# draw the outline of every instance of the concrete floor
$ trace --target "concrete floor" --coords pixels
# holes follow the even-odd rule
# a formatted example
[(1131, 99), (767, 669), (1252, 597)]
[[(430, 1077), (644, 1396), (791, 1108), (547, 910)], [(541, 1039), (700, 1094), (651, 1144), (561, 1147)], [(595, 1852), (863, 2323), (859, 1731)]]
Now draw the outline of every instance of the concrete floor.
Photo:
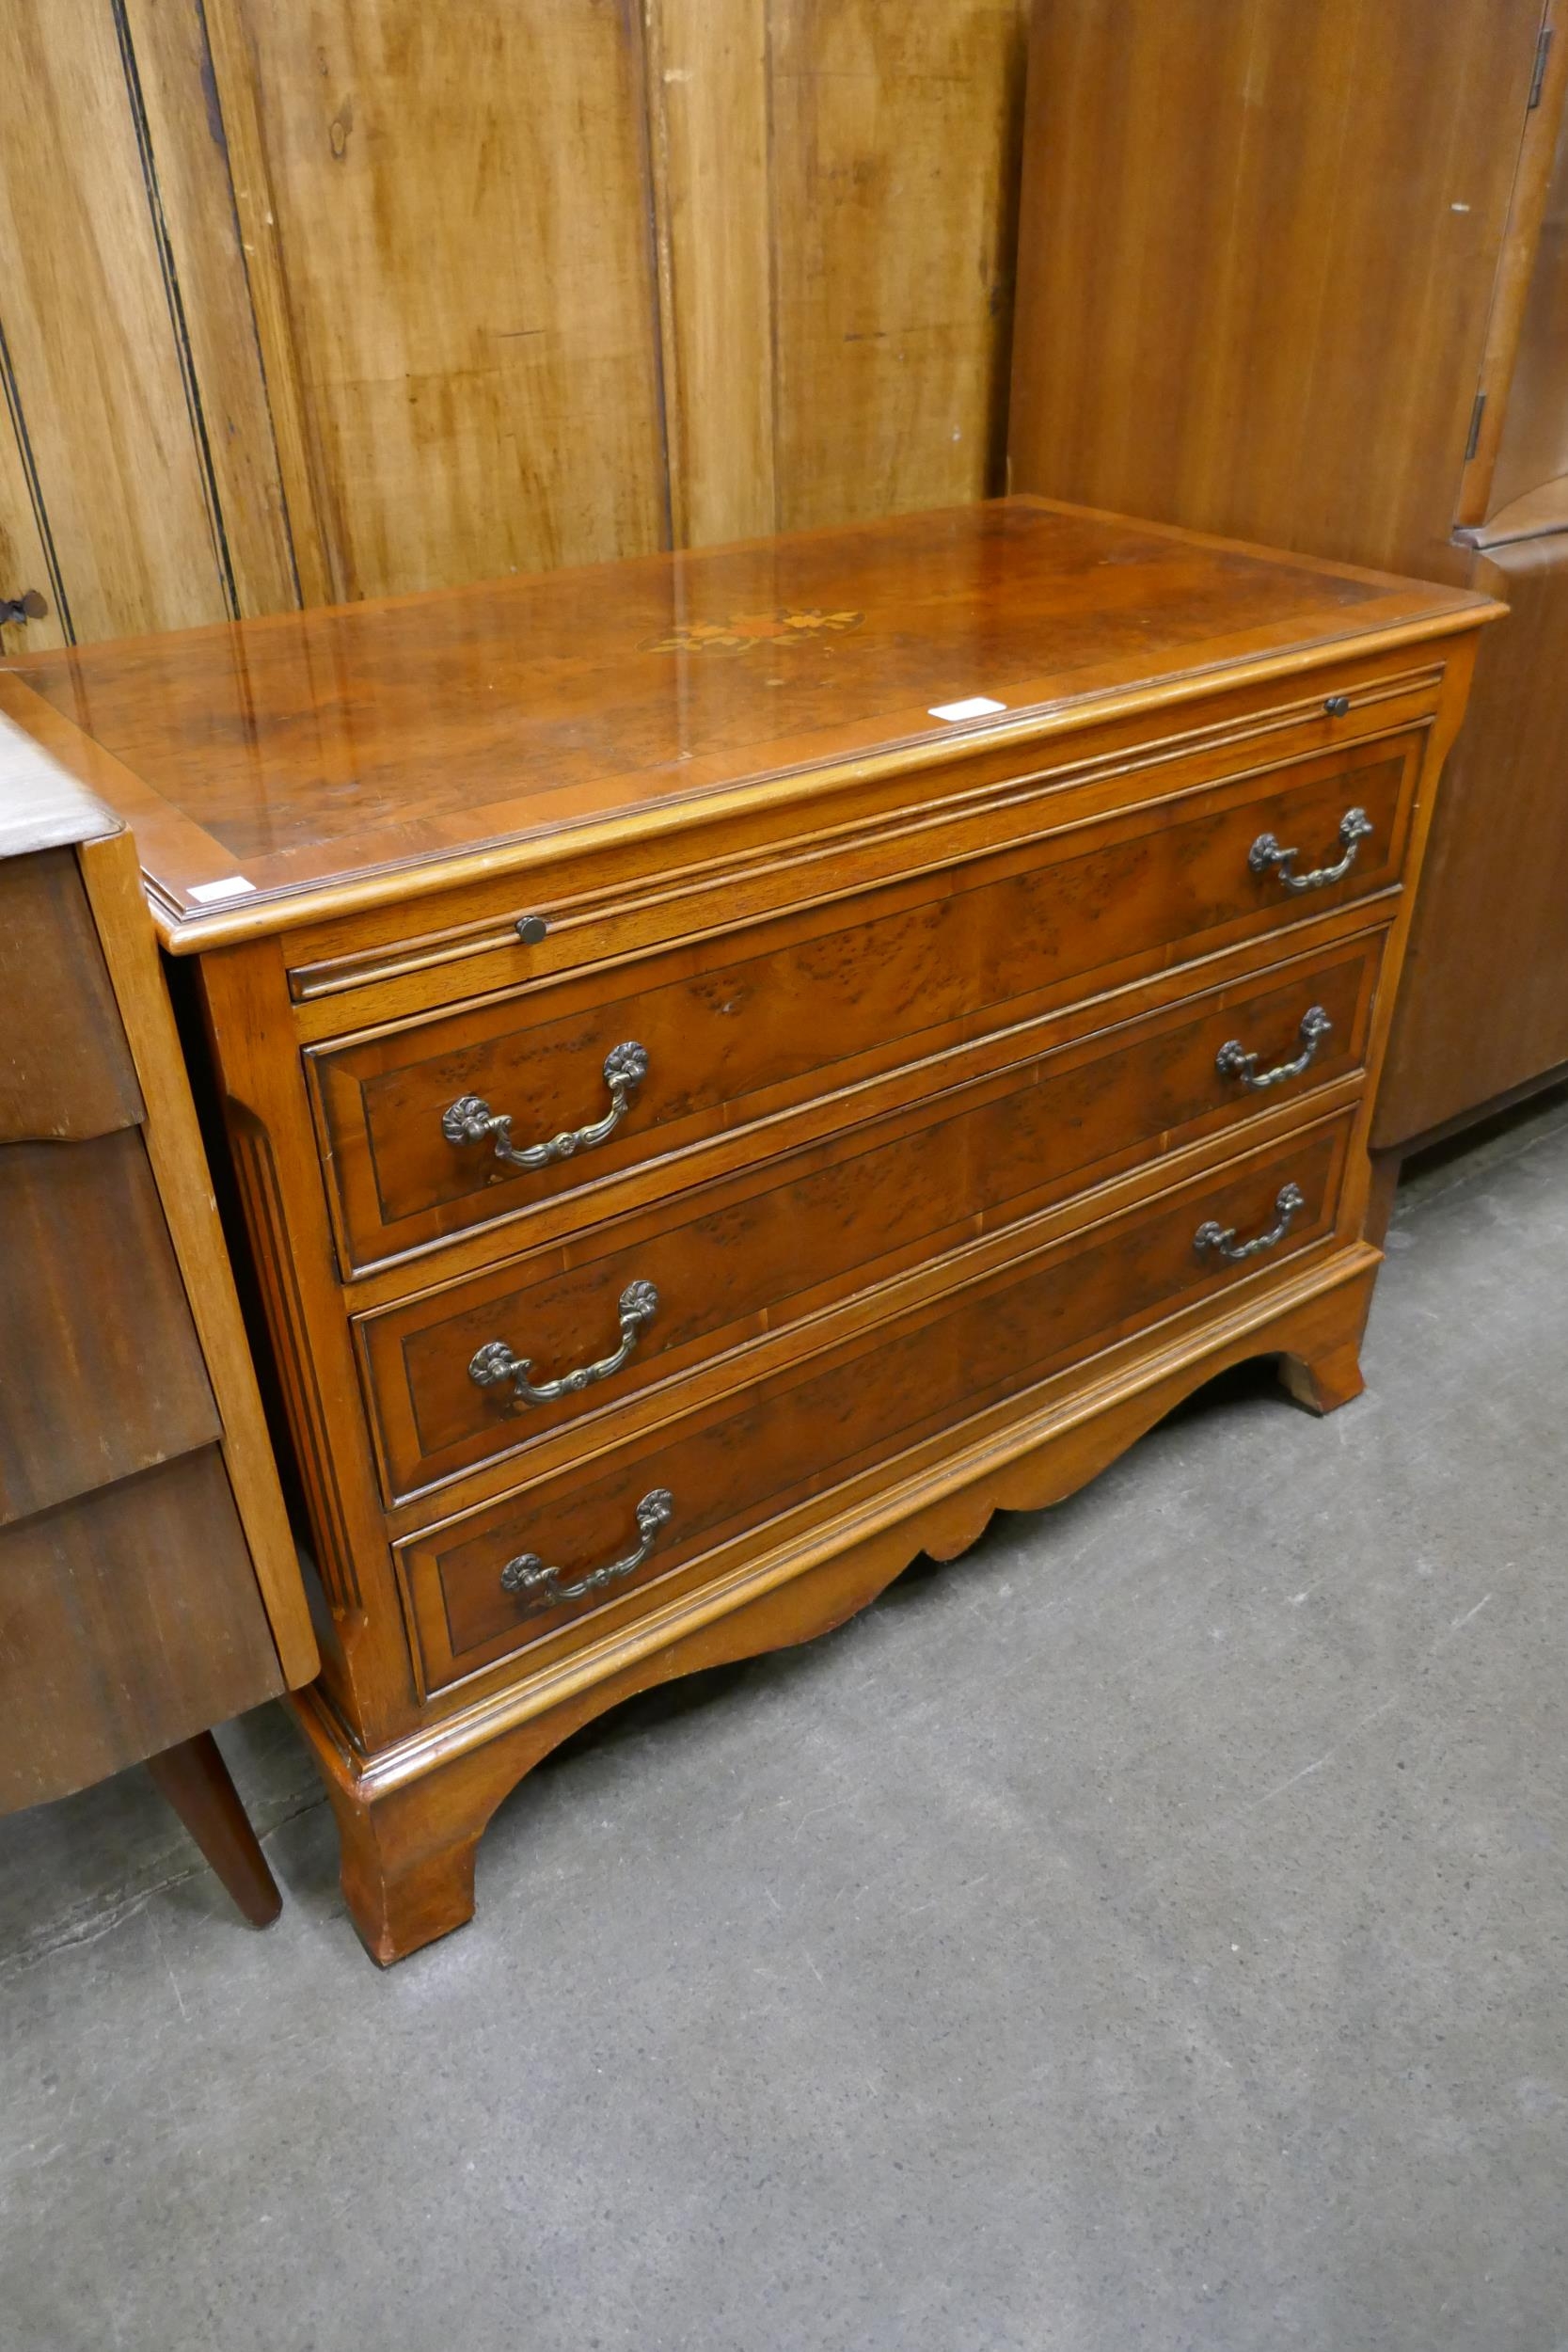
[(1320, 1425), (1250, 1371), (1217, 1385), (1054, 1514), (999, 1521), (964, 1562), (916, 1568), (856, 1623), (821, 1643), (635, 1703), (535, 1773), (481, 1847), (478, 1924), (384, 1977), (362, 1957), (336, 1899), (334, 1832), (285, 1718), (266, 1709), (224, 1735), (290, 1902), (268, 1935), (243, 1929), (139, 1774), (0, 1828), (0, 2340), (13, 2352), (1550, 2352), (1568, 2344), (1568, 1774), (1562, 1697), (1568, 1686), (1568, 1100), (1560, 1097), (1423, 1170), (1402, 1198), (1368, 1343), (1369, 1396)]

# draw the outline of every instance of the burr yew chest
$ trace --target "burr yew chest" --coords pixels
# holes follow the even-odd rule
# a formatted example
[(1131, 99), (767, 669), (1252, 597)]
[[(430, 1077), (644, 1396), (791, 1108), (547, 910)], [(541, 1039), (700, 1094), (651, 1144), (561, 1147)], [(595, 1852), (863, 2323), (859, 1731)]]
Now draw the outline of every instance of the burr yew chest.
[(643, 1685), (823, 1631), (866, 1603), (919, 1551), (957, 1556), (994, 1512), (1059, 1500), (1217, 1369), (1261, 1354), (1320, 1411), (1351, 1397), (1377, 1251), (1369, 1231), (1368, 1125), (1439, 770), (1462, 712), (1484, 598), (1024, 498), (965, 509), (40, 658), (0, 677), (0, 704), (132, 823), (165, 949), (189, 970), (320, 1595), (324, 1675), (300, 1709), (338, 1809), (347, 1901), (373, 1955), (395, 1960), (470, 1915), (475, 1844), (500, 1797), (573, 1727)]

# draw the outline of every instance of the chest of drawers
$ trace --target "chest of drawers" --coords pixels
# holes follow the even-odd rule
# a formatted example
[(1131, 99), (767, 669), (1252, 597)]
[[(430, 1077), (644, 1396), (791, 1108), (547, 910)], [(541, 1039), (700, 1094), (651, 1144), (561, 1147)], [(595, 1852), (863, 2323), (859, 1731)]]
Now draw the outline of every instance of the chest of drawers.
[(279, 1896), (211, 1735), (211, 1726), (316, 1675), (316, 1645), (132, 840), (115, 817), (0, 717), (0, 1815), (51, 1801), (144, 1761), (241, 1907), (259, 1925), (276, 1915)]
[(1262, 1354), (1320, 1411), (1358, 1391), (1357, 1347), (1379, 1253), (1369, 1238), (1368, 1123), (1439, 770), (1461, 715), (1485, 599), (1022, 499), (861, 527), (45, 658), (0, 678), (0, 704), (131, 820), (166, 950), (189, 961), (327, 1629), (324, 1676), (301, 1709), (339, 1813), (346, 1898), (372, 1953), (395, 1960), (470, 1915), (475, 1845), (499, 1800), (541, 1756), (594, 1713), (654, 1681), (821, 1632), (867, 1602), (919, 1551), (958, 1555), (995, 1511), (1059, 1500), (1217, 1369)]

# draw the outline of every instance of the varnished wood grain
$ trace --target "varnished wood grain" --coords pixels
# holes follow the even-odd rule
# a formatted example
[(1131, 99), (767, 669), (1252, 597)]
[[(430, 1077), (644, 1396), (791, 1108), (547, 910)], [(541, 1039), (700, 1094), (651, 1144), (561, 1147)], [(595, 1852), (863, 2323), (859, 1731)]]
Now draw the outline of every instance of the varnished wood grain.
[(230, 609), (223, 555), (146, 178), (135, 101), (110, 7), (68, 0), (62, 6), (7, 8), (0, 16), (0, 298), (13, 398), (37, 465), (74, 634), (100, 637), (216, 619)]
[[(951, 1425), (1044, 1375), (1062, 1361), (1125, 1336), (1198, 1290), (1211, 1294), (1259, 1270), (1206, 1261), (1194, 1250), (1194, 1232), (1210, 1216), (1248, 1235), (1272, 1226), (1280, 1185), (1297, 1181), (1308, 1202), (1269, 1264), (1285, 1263), (1333, 1227), (1344, 1138), (1343, 1129), (1289, 1143), (1218, 1183), (1212, 1177), (1122, 1222), (1008, 1270), (941, 1311), (882, 1327), (797, 1375), (745, 1390), (739, 1408), (714, 1408), (585, 1474), (577, 1471), (405, 1549), (423, 1639), (449, 1638), (451, 1655), (427, 1653), (434, 1681), (549, 1633), (670, 1574), (737, 1529), (830, 1486), (939, 1424)], [(541, 1606), (504, 1591), (499, 1577), (508, 1559), (530, 1552), (561, 1568), (562, 1584), (624, 1555), (636, 1545), (635, 1503), (662, 1487), (675, 1499), (668, 1530), (635, 1576), (577, 1600)]]
[(0, 1389), (0, 1521), (11, 1521), (203, 1444), (219, 1435), (219, 1423), (140, 1132), (132, 1126), (93, 1142), (0, 1145), (0, 1328), (5, 1334), (5, 1368)]
[(0, 624), (0, 658), (63, 645), (66, 638), (55, 585), (33, 499), (22, 447), (12, 416), (0, 406), (0, 599), (10, 603), (33, 596), (44, 606), (41, 614)]
[[(1103, 1174), (1315, 1091), (1355, 1069), (1362, 1054), (1378, 938), (1226, 988), (1132, 1029), (1115, 1029), (938, 1098), (936, 1118), (903, 1116), (763, 1167), (701, 1199), (694, 1216), (664, 1207), (566, 1248), (398, 1306), (361, 1325), (374, 1415), (383, 1431), (393, 1497), (528, 1445), (712, 1354), (788, 1323), (1013, 1220)], [(510, 1386), (481, 1387), (468, 1375), (476, 1350), (499, 1338), (531, 1359), (535, 1386), (610, 1353), (618, 1339), (617, 1297), (632, 1280), (654, 1281), (660, 1303), (630, 1359), (610, 1382), (545, 1406), (515, 1403)], [(1233, 1037), (1250, 1041), (1264, 1069), (1297, 1055), (1301, 1018), (1316, 1004), (1335, 1024), (1310, 1071), (1290, 1087), (1252, 1092), (1216, 1071), (1217, 1051)]]
[[(327, 1770), (342, 1833), (344, 1887), (370, 1948), (384, 1962), (456, 1925), (471, 1909), (473, 1846), (498, 1796), (537, 1756), (604, 1702), (602, 1695), (673, 1670), (673, 1661), (734, 1654), (808, 1635), (862, 1605), (911, 1554), (911, 1525), (943, 1556), (962, 1547), (999, 1500), (1039, 1502), (1091, 1474), (1141, 1427), (1204, 1365), (1276, 1345), (1295, 1391), (1320, 1406), (1352, 1394), (1371, 1258), (1354, 1240), (1368, 1211), (1365, 1101), (1355, 1114), (1335, 1248), (1299, 1283), (1289, 1264), (1235, 1293), (1262, 1290), (1260, 1307), (1232, 1322), (1225, 1300), (1196, 1301), (1094, 1359), (1107, 1369), (1095, 1378), (1069, 1366), (1028, 1393), (1049, 1403), (1006, 1402), (974, 1416), (972, 1439), (956, 1454), (951, 1424), (942, 1422), (891, 1464), (850, 1475), (759, 1527), (748, 1524), (688, 1568), (674, 1567), (662, 1596), (635, 1592), (515, 1654), (503, 1630), (494, 1656), (445, 1690), (432, 1690), (416, 1728), (371, 1756), (348, 1756), (314, 1708), (306, 1721)], [(1405, 871), (1418, 873), (1438, 771), (1453, 739), (1468, 682), (1469, 646), (1452, 643), (1436, 719), (1428, 737)], [(420, 1672), (427, 1681), (442, 1673), (451, 1635), (427, 1581), (400, 1591), (401, 1607), (420, 1594)], [(599, 1452), (574, 1470), (563, 1461), (550, 1473), (563, 1507), (610, 1458)], [(1390, 995), (1380, 991), (1368, 1043), (1374, 1081), (1387, 1036)], [(356, 1445), (355, 1414), (335, 1394), (326, 1419)], [(887, 1309), (867, 1301), (862, 1343), (886, 1334)], [(238, 1033), (226, 1050), (237, 1069), (255, 1067), (256, 1044)], [(1400, 905), (1388, 959), (1389, 982), (1397, 973), (1409, 902)], [(724, 1418), (725, 1391), (713, 1390), (689, 1425)], [(621, 1459), (643, 1458), (651, 1440), (647, 1430), (620, 1449)], [(1029, 1433), (1048, 1423), (1062, 1434), (1038, 1453)], [(1135, 1190), (1126, 1216), (1152, 1216), (1156, 1205)], [(909, 1311), (915, 1322), (940, 1311), (930, 1297)], [(414, 1533), (404, 1549), (409, 1560), (430, 1539)], [(238, 968), (261, 952), (240, 949), (227, 959)], [(1224, 1173), (1209, 1171), (1205, 1189), (1221, 1190)], [(483, 1509), (455, 1525), (488, 1524)], [(1006, 1281), (1006, 1249), (990, 1272)], [(921, 1503), (933, 1493), (945, 1498), (927, 1514)], [(780, 1372), (784, 1387), (811, 1375)], [(1069, 1206), (1061, 1241), (1076, 1231)]]
[(83, 882), (106, 958), (119, 1012), (146, 1103), (144, 1141), (220, 1420), (223, 1458), (282, 1672), (290, 1688), (308, 1680), (318, 1669), (317, 1646), (231, 1271), (188, 1076), (129, 835), (88, 840), (79, 851)]
[(202, 0), (202, 16), (212, 77), (211, 116), (225, 151), (256, 339), (262, 371), (300, 601), (308, 606), (331, 600), (333, 577), (327, 533), (327, 500), (321, 450), (309, 428), (300, 357), (292, 324), (277, 206), (261, 123), (257, 67), (249, 44), (244, 8), (234, 0)]
[[(55, 0), (12, 31), (6, 81), (17, 109), (0, 157), (0, 214), (20, 238), (1, 303), (35, 427), (43, 507), (58, 517), (59, 596), (18, 645), (163, 627), (225, 609), (253, 613), (560, 564), (971, 495), (999, 484), (1025, 0), (932, 0), (919, 10), (779, 0), (488, 0), (457, 12), (399, 0)], [(8, 536), (43, 590), (24, 487), (0, 450), (0, 556)], [(51, 284), (67, 291), (47, 347), (36, 330)]]
[(481, 0), (458, 12), (405, 0), (218, 0), (242, 31), (255, 94), (333, 586), (339, 596), (379, 595), (656, 546), (663, 526), (654, 278), (645, 212), (640, 40), (634, 10), (560, 0)]
[(777, 522), (783, 529), (877, 515), (998, 490), (1014, 257), (1016, 180), (1024, 58), (1024, 12), (1018, 0), (956, 0), (912, 8), (884, 0), (772, 0), (769, 40), (776, 320)]
[(1560, 657), (1568, 625), (1568, 532), (1495, 548), (1478, 563), (1481, 582), (1510, 602), (1510, 620), (1481, 650), (1469, 721), (1449, 764), (1442, 814), (1411, 944), (1409, 975), (1377, 1117), (1376, 1139), (1392, 1147), (1568, 1062), (1568, 830), (1562, 780), (1568, 770), (1568, 667)]
[[(1380, 561), (1492, 589), (1505, 583), (1474, 545), (1560, 531), (1568, 515), (1563, 146), (1568, 24), (1559, 0), (1455, 0), (1438, 36), (1423, 0), (1339, 0), (1308, 10), (1276, 0), (1221, 7), (1205, 0), (1051, 0), (1036, 16), (1010, 447), (1015, 485), (1164, 515), (1201, 529), (1242, 530), (1324, 554)], [(1389, 1149), (1553, 1073), (1568, 1045), (1548, 1007), (1562, 958), (1554, 881), (1568, 859), (1568, 808), (1555, 760), (1560, 662), (1542, 656), (1545, 559), (1510, 567), (1522, 591), (1518, 657), (1493, 645), (1479, 675), (1467, 751), (1438, 818), (1432, 888), (1407, 976), (1378, 1133)], [(1512, 852), (1527, 810), (1528, 850)]]
[[(937, 1233), (867, 1267), (858, 1292), (851, 1277), (826, 1286), (813, 1311), (773, 1317), (743, 1345), (711, 1355), (698, 1343), (693, 1362), (674, 1376), (678, 1387), (659, 1382), (533, 1438), (525, 1454), (504, 1454), (478, 1462), (448, 1488), (420, 1490), (386, 1510), (386, 1527), (395, 1542), (420, 1532), (437, 1512), (471, 1511), (507, 1498), (524, 1478), (538, 1479), (584, 1466), (605, 1444), (627, 1442), (663, 1425), (673, 1411), (704, 1409), (733, 1395), (741, 1385), (784, 1375), (846, 1336), (914, 1313), (934, 1311), (939, 1302), (1106, 1216), (1123, 1214), (1180, 1184), (1216, 1176), (1243, 1141), (1260, 1152), (1299, 1129), (1303, 1120), (1359, 1110), (1366, 1088), (1359, 1073), (1332, 1083), (1306, 1102), (1286, 1100), (1260, 1109), (1242, 1138), (1222, 1132), (1190, 1138), (1162, 1156), (1126, 1152), (1121, 1163), (1086, 1170), (1079, 1187), (1060, 1182), (969, 1234)], [(1355, 1205), (1347, 1190), (1344, 1230), (1354, 1230)]]
[(309, 1510), (309, 1566), (322, 1600), (317, 1616), (325, 1673), (353, 1714), (358, 1735), (372, 1745), (384, 1744), (415, 1720), (416, 1707), (406, 1640), (400, 1624), (368, 1433), (359, 1399), (351, 1336), (341, 1305), (305, 1086), (297, 1054), (277, 1050), (288, 1022), (286, 980), (277, 941), (263, 941), (238, 951), (203, 958), (197, 974), (228, 1117), (232, 1164), (271, 1342), (273, 1376), (288, 1414), (293, 1487)]
[[(1454, 515), (1456, 525), (1474, 525), (1489, 516), (1505, 494), (1497, 488), (1498, 463), (1523, 359), (1522, 337), (1526, 319), (1539, 298), (1533, 284), (1537, 264), (1543, 258), (1543, 229), (1552, 192), (1555, 152), (1568, 88), (1568, 47), (1562, 36), (1568, 20), (1561, 0), (1543, 0), (1528, 105), (1519, 131), (1510, 206), (1502, 230), (1477, 398)], [(1507, 119), (1497, 127), (1504, 143), (1513, 127)], [(1539, 320), (1529, 340), (1538, 339)]]
[(798, 233), (798, 223), (777, 217), (772, 181), (769, 0), (653, 0), (645, 9), (653, 207), (658, 250), (666, 449), (672, 538), (675, 545), (704, 545), (772, 531), (778, 522), (774, 235)]
[[(311, 922), (296, 901), (194, 919), (195, 942), (226, 940), (279, 923), (299, 1037), (311, 1043), (733, 927), (773, 911), (966, 864), (1057, 828), (1124, 812), (1132, 801), (1160, 798), (1430, 724), (1441, 703), (1448, 650), (1435, 644), (1391, 650), (1337, 648), (1330, 674), (1184, 679), (1137, 706), (1097, 710), (1087, 729), (1069, 706), (1018, 743), (1006, 728), (958, 737), (942, 752), (918, 742), (744, 800), (726, 795), (662, 813), (658, 848), (641, 828), (538, 837), (500, 858), (467, 857), (442, 874), (443, 890), (416, 908), (391, 874), (362, 885), (351, 905)], [(26, 705), (31, 723), (79, 754), (84, 746), (68, 723), (0, 671), (0, 701)], [(519, 935), (518, 919), (531, 914), (546, 920), (545, 937)], [(658, 887), (646, 886), (649, 862), (658, 863)], [(908, 798), (918, 776), (918, 809)]]
[[(580, 1215), (603, 1214), (597, 1187), (656, 1155), (688, 1154), (672, 1184), (705, 1172), (691, 1147), (967, 1038), (1000, 1028), (1072, 993), (1091, 968), (1101, 987), (1211, 949), (1385, 886), (1402, 863), (1416, 744), (1395, 740), (1264, 774), (1053, 837), (1038, 846), (799, 917), (612, 973), (325, 1050), (310, 1058), (348, 1264), (354, 1267), (592, 1185)], [(601, 1068), (614, 1046), (641, 1044), (649, 1066), (619, 1129), (605, 1142), (540, 1170), (508, 1168), (487, 1141), (451, 1144), (441, 1126), (448, 1106), (470, 1093), (514, 1118), (514, 1142), (525, 1146), (601, 1118), (610, 1101)], [(1319, 866), (1338, 856), (1338, 827), (1354, 805), (1376, 827), (1348, 876), (1326, 892), (1292, 896), (1247, 863), (1252, 843), (1268, 831)]]
[[(1543, 193), (1535, 238), (1522, 273), (1522, 310), (1510, 369), (1498, 387), (1499, 434), (1494, 469), (1486, 488), (1485, 514), (1492, 517), (1525, 495), (1568, 475), (1568, 111), (1558, 95), (1558, 134), (1549, 180)], [(1553, 45), (1558, 74), (1568, 77), (1568, 11), (1558, 8)]]
[(914, 11), (870, 0), (822, 8), (811, 0), (651, 0), (647, 8), (655, 215), (660, 246), (668, 455), (674, 543), (699, 545), (768, 528), (850, 519), (1000, 487), (1006, 355), (1010, 326), (1018, 146), (1023, 78), (1024, 0), (942, 0)]
[(1542, 0), (1451, 0), (1436, 39), (1429, 0), (1053, 0), (1037, 12), (1033, 43), (1010, 437), (1014, 485), (1362, 562), (1463, 579), (1466, 572), (1449, 546), (1534, 66)]
[[(85, 1140), (139, 1121), (143, 1108), (105, 964), (71, 849), (63, 846), (0, 861), (0, 1140)], [(0, 738), (0, 791), (14, 785), (14, 770)]]
[(123, 0), (124, 30), (146, 128), (148, 155), (168, 243), (168, 260), (199, 413), (202, 442), (236, 611), (249, 615), (286, 610), (302, 600), (277, 451), (272, 401), (263, 371), (201, 0)]
[[(1290, 646), (1295, 660), (1376, 632), (1460, 631), (1482, 607), (1462, 596), (1019, 499), (459, 592), (43, 658), (18, 674), (134, 774), (143, 793), (127, 808), (123, 780), (95, 780), (133, 818), (160, 898), (185, 917), (200, 913), (190, 887), (238, 875), (252, 885), (245, 900), (330, 881), (336, 898), (356, 877), (497, 849), (569, 827), (680, 809), (699, 796), (929, 744), (1048, 731), (1152, 674), (1194, 692)], [(930, 710), (974, 694), (1001, 701), (1004, 712), (954, 728)]]
[(0, 1659), (8, 1662), (0, 1733), (0, 1812), (48, 1800), (87, 1785), (282, 1692), (285, 1684), (250, 1575), (245, 1544), (218, 1449), (210, 1445), (135, 1478), (83, 1495), (55, 1510), (0, 1530)]

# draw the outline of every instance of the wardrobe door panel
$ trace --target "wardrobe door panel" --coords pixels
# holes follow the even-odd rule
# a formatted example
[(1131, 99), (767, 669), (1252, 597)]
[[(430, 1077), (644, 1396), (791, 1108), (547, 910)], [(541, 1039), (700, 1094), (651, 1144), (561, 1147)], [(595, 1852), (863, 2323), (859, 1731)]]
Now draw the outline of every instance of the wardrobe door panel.
[(653, 248), (648, 219), (641, 10), (563, 0), (207, 0), (238, 194), (266, 274), (277, 273), (283, 317), (270, 320), (268, 370), (301, 414), (309, 485), (335, 598), (372, 596), (655, 548), (666, 531)]
[[(77, 4), (0, 8), (0, 413), (8, 408), (39, 494), (36, 506), (66, 600), (54, 618), (69, 638), (100, 638), (222, 619), (230, 612), (230, 592), (171, 287), (138, 84), (111, 7)], [(31, 630), (13, 641), (30, 650), (52, 640)], [(22, 580), (58, 608), (47, 579)]]
[(1053, 0), (1037, 10), (1031, 52), (1010, 437), (1013, 487), (1375, 566), (1462, 579), (1464, 560), (1449, 545), (1536, 58), (1542, 0)]
[(1490, 495), (1489, 511), (1495, 515), (1543, 485), (1568, 475), (1568, 114), (1563, 115), (1529, 283), (1514, 368), (1507, 391), (1507, 406)]

